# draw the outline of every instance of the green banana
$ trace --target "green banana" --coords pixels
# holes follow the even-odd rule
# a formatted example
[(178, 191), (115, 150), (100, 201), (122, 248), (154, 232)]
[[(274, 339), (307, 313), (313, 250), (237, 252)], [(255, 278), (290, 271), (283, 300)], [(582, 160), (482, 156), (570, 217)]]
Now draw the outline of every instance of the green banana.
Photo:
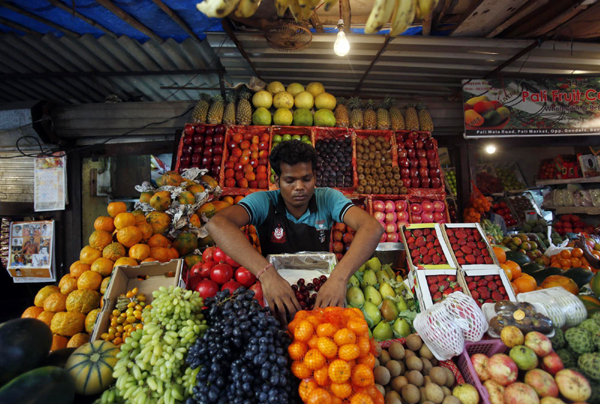
[(396, 2), (395, 0), (375, 0), (374, 5), (366, 24), (365, 29), (365, 34), (370, 34), (378, 32), (386, 23), (390, 21)]
[(411, 26), (414, 20), (416, 12), (416, 4), (417, 0), (396, 0), (397, 5), (392, 18), (392, 27), (390, 32), (390, 36), (394, 36), (398, 35), (402, 33)]

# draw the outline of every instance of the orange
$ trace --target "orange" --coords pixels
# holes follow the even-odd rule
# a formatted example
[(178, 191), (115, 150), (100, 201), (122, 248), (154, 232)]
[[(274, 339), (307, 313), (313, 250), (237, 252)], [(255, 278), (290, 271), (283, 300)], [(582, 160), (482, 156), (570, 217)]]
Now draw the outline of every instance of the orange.
[(95, 230), (99, 230), (106, 231), (110, 233), (112, 233), (115, 229), (114, 223), (114, 219), (112, 217), (100, 216), (95, 220), (94, 225)]
[[(561, 268), (565, 269), (569, 269), (571, 266), (571, 260), (566, 258), (562, 259), (560, 259), (559, 263)], [(562, 256), (562, 253), (561, 254)]]
[(303, 342), (299, 341), (294, 341), (293, 343), (288, 346), (288, 352), (290, 356), (291, 359), (297, 361), (302, 360), (308, 349), (307, 345)]
[(66, 347), (69, 348), (77, 348), (86, 343), (89, 342), (90, 335), (86, 333), (78, 333), (71, 337), (71, 338), (68, 342)]
[(33, 306), (26, 308), (21, 317), (22, 318), (37, 318), (44, 310), (45, 309), (39, 307)]
[(505, 264), (501, 264), (500, 266), (504, 271), (510, 282), (513, 278), (513, 277), (511, 269)]
[(128, 248), (132, 247), (134, 245), (139, 243), (142, 239), (142, 234), (139, 228), (135, 226), (128, 226), (121, 229), (117, 231), (117, 240), (123, 245)]
[(326, 359), (324, 355), (317, 349), (310, 349), (306, 354), (304, 358), (304, 362), (308, 368), (314, 370), (319, 369), (325, 365)]
[(360, 354), (360, 350), (357, 344), (346, 344), (339, 348), (339, 350), (338, 354), (339, 358), (348, 361), (350, 361), (358, 358)]
[(303, 362), (295, 361), (294, 361), (291, 366), (291, 370), (293, 375), (297, 377), (299, 379), (305, 379), (311, 376), (312, 372)]
[(352, 388), (351, 384), (347, 383), (331, 383), (329, 387), (331, 391), (335, 396), (340, 398), (343, 399), (349, 397), (352, 393)]
[(135, 217), (136, 223), (135, 222), (136, 225), (140, 224), (147, 223), (146, 220), (144, 212), (141, 210), (136, 210), (130, 213)]
[(158, 260), (154, 258), (147, 258), (141, 261), (142, 262), (158, 262)]
[(368, 394), (364, 393), (357, 393), (350, 399), (350, 404), (374, 404), (373, 400), (371, 398)]
[(515, 279), (521, 276), (521, 269), (519, 265), (515, 262), (509, 260), (505, 262), (505, 265), (509, 268), (510, 268), (513, 278), (514, 279)]
[(109, 276), (108, 276), (103, 279), (103, 280), (100, 287), (100, 292), (101, 294), (105, 294), (107, 289), (110, 282), (111, 277)]
[(136, 224), (136, 227), (141, 231), (142, 235), (142, 240), (144, 241), (148, 241), (151, 237), (152, 236), (154, 231), (152, 227), (149, 223), (140, 223)]
[(45, 299), (43, 305), (44, 311), (57, 312), (66, 311), (66, 302), (67, 296), (66, 296), (59, 292), (52, 294)]
[(244, 197), (244, 196), (239, 195), (241, 196), (236, 196), (234, 200), (235, 205), (236, 204), (240, 202)]
[(506, 253), (502, 248), (494, 246), (493, 249), (493, 251), (500, 264), (503, 264), (505, 261), (506, 263)]
[(77, 283), (77, 288), (80, 290), (98, 290), (102, 282), (102, 276), (97, 272), (89, 270), (85, 272), (78, 278)]
[(300, 382), (298, 392), (302, 400), (304, 401), (308, 400), (310, 393), (314, 390), (318, 388), (318, 386), (314, 380), (312, 379), (305, 379)]
[(517, 285), (513, 282), (511, 282), (511, 287), (512, 287), (515, 294), (519, 294), (520, 292)]
[(148, 241), (148, 246), (152, 247), (150, 248), (162, 247), (164, 248), (171, 247), (172, 244), (170, 240), (164, 236), (160, 234), (154, 234)]
[(341, 359), (337, 359), (332, 362), (329, 366), (328, 373), (329, 379), (334, 383), (343, 383), (350, 379), (352, 373), (352, 369), (349, 363)]
[(107, 258), (103, 257), (99, 258), (95, 261), (94, 262), (91, 267), (91, 271), (93, 271), (99, 273), (102, 277), (106, 277), (110, 275), (112, 272), (114, 266), (114, 262), (111, 260)]
[(325, 390), (321, 388), (317, 388), (310, 392), (310, 393), (306, 402), (306, 404), (332, 404), (332, 399), (330, 393)]
[(360, 356), (357, 362), (363, 364), (365, 364), (371, 368), (374, 368), (375, 366), (375, 356), (370, 353), (366, 355), (361, 357)]
[(318, 349), (326, 358), (331, 359), (335, 357), (337, 353), (338, 349), (337, 345), (328, 337), (319, 337), (317, 344)]
[(294, 339), (305, 342), (309, 341), (313, 335), (314, 331), (314, 327), (312, 323), (307, 320), (302, 320), (296, 327), (294, 331)]
[(125, 248), (121, 243), (113, 242), (104, 248), (102, 252), (102, 256), (111, 260), (115, 261), (122, 257), (126, 256), (126, 252)]
[(330, 337), (334, 335), (336, 333), (337, 329), (333, 324), (329, 323), (318, 324), (316, 332), (318, 337)]
[(55, 313), (53, 312), (44, 311), (38, 315), (37, 319), (43, 322), (49, 326), (51, 325), (52, 318), (54, 317)]
[(179, 258), (179, 254), (177, 250), (178, 249), (172, 248), (167, 248), (168, 254), (169, 252), (170, 260)]
[(366, 336), (362, 336), (360, 337), (359, 337), (357, 345), (358, 345), (361, 357), (366, 355), (370, 352), (371, 346), (371, 344), (368, 337)]
[(313, 376), (318, 385), (322, 386), (326, 386), (329, 384), (328, 373), (328, 367), (326, 363), (324, 366), (317, 370), (315, 370)]
[(581, 267), (583, 263), (582, 264), (582, 260), (576, 257), (572, 257), (570, 260), (571, 262), (571, 267), (576, 268)]
[(315, 335), (313, 335), (309, 341), (308, 340), (307, 344), (310, 349), (317, 349), (318, 347), (318, 339), (320, 338)]
[(365, 364), (357, 364), (352, 370), (352, 380), (353, 384), (357, 386), (364, 387), (374, 383), (374, 378), (373, 369), (369, 367)]
[(368, 326), (365, 320), (360, 319), (356, 318), (354, 318), (347, 322), (347, 328), (348, 328), (358, 335), (362, 335), (368, 333)]
[(55, 334), (54, 333), (52, 340), (52, 344), (50, 350), (50, 352), (61, 349), (66, 348), (69, 340), (68, 338)]
[(235, 204), (234, 203), (234, 198), (230, 196), (226, 196), (222, 198), (223, 201), (229, 203), (231, 205)]
[(91, 247), (96, 249), (102, 251), (104, 247), (113, 242), (112, 238), (112, 234), (106, 231), (100, 230), (95, 230), (90, 236), (88, 240)]
[(312, 324), (315, 329), (321, 323), (321, 319), (320, 316), (313, 315), (309, 315), (306, 319), (308, 321)]
[(338, 346), (342, 346), (346, 344), (352, 344), (356, 343), (356, 334), (351, 330), (347, 328), (343, 328), (336, 332), (334, 336), (334, 340), (335, 342)]
[(580, 258), (583, 257), (583, 250), (580, 248), (573, 248), (571, 251), (571, 256), (576, 258)]
[[(114, 224), (116, 229), (119, 230), (129, 226), (133, 226), (136, 225), (136, 217), (131, 213), (126, 212), (122, 212), (117, 215), (114, 219)], [(145, 217), (144, 220), (145, 222)]]
[(107, 211), (109, 215), (113, 218), (114, 218), (120, 213), (126, 212), (127, 211), (127, 207), (125, 203), (123, 202), (111, 202), (107, 207)]
[(565, 249), (560, 252), (560, 257), (564, 259), (570, 259), (571, 257), (571, 253), (570, 251)]
[(80, 259), (81, 263), (85, 264), (90, 265), (97, 259), (101, 257), (102, 253), (101, 251), (95, 249), (88, 245), (83, 248), (80, 253)]
[(520, 277), (514, 281), (514, 283), (518, 289), (519, 293), (523, 293), (533, 291), (537, 287), (537, 283), (534, 279), (527, 276), (522, 276)]
[(119, 266), (127, 265), (130, 266), (136, 266), (139, 264), (138, 263), (135, 259), (128, 257), (122, 257), (117, 260), (114, 265), (115, 268)]
[(148, 245), (144, 244), (137, 244), (133, 246), (132, 246), (129, 251), (129, 257), (133, 258), (139, 261), (143, 260), (149, 257), (150, 255), (150, 248)]
[(157, 248), (151, 248), (150, 257), (155, 258), (157, 261), (162, 262), (168, 262), (171, 260), (171, 256), (167, 248), (159, 247), (155, 247)]
[(66, 295), (77, 289), (77, 279), (69, 274), (66, 274), (66, 275), (62, 277), (59, 283), (60, 292)]

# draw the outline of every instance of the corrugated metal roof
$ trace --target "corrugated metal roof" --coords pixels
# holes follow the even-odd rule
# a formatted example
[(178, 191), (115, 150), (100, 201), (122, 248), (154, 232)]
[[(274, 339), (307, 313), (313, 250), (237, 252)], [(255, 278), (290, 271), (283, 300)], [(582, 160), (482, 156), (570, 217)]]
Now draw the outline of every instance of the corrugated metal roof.
[[(154, 41), (148, 41), (142, 44), (124, 35), (116, 39), (107, 35), (97, 38), (89, 34), (77, 39), (66, 35), (60, 38), (51, 34), (38, 37), (30, 35), (20, 36), (9, 33), (0, 35), (0, 99), (7, 102), (30, 99), (42, 99), (63, 103), (83, 103), (104, 102), (106, 95), (115, 94), (124, 101), (135, 100), (147, 101), (180, 100), (196, 100), (199, 91), (185, 91), (163, 90), (160, 86), (182, 86), (186, 84), (193, 87), (219, 87), (219, 77), (217, 73), (201, 74), (200, 70), (219, 67), (218, 56), (206, 41), (198, 43), (189, 38), (179, 44), (171, 38), (160, 44)], [(57, 77), (16, 79), (11, 76), (2, 78), (2, 74), (41, 74), (46, 73), (72, 73), (72, 77)], [(169, 71), (195, 71), (191, 74), (169, 74)], [(99, 72), (103, 75), (76, 76), (80, 73)], [(128, 72), (143, 72), (143, 75), (122, 75)], [(154, 71), (157, 75), (146, 75)], [(112, 72), (120, 75), (111, 76)]]

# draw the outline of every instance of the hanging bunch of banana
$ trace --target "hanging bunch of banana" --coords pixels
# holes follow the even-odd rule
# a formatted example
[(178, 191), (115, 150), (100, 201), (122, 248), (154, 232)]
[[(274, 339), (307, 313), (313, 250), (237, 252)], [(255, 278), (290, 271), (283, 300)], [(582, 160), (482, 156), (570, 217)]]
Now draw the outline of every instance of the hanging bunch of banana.
[[(323, 0), (274, 0), (278, 17), (282, 18), (287, 10), (288, 8), (296, 22), (300, 23), (304, 20), (308, 21), (312, 16), (316, 8), (321, 2)], [(340, 0), (326, 0), (324, 4), (326, 10)]]
[(370, 34), (375, 33), (382, 29), (386, 23), (391, 22), (390, 36), (396, 36), (402, 33), (411, 26), (417, 16), (426, 16), (432, 13), (440, 0), (375, 0), (374, 5), (365, 27), (365, 33)]
[(197, 4), (197, 9), (208, 17), (213, 18), (224, 18), (226, 17), (235, 10), (235, 16), (242, 18), (251, 18), (257, 10), (261, 3), (261, 0), (205, 0), (202, 2)]

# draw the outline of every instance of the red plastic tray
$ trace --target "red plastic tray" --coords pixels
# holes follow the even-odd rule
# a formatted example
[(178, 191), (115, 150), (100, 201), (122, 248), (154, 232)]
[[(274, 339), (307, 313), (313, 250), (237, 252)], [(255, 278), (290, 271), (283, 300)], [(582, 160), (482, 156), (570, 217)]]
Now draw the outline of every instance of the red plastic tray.
[(351, 143), (352, 147), (352, 160), (353, 182), (352, 187), (344, 188), (335, 188), (346, 194), (353, 194), (357, 188), (358, 182), (358, 178), (356, 170), (356, 152), (355, 135), (353, 130), (346, 128), (320, 127), (314, 127), (313, 138), (313, 145), (316, 145), (317, 140), (321, 139), (334, 138), (350, 137), (352, 141)]
[[(179, 141), (177, 149), (175, 164), (175, 166), (171, 169), (178, 172), (181, 165), (180, 160), (180, 159), (182, 155), (182, 150), (184, 145), (183, 143), (183, 139), (185, 135), (182, 129), (179, 135)], [(201, 125), (207, 127), (214, 127), (219, 125), (213, 124), (204, 124), (186, 123), (184, 127), (188, 125)], [(190, 164), (190, 168), (195, 166), (191, 165)], [(224, 148), (225, 150), (225, 146), (224, 144)], [(211, 175), (210, 173), (209, 171), (209, 175)]]
[[(382, 136), (389, 142), (391, 146), (389, 150), (388, 150), (391, 154), (392, 163), (392, 167), (397, 166), (398, 157), (397, 156), (397, 147), (395, 139), (394, 132), (387, 130), (355, 130), (355, 136), (362, 139), (366, 138), (372, 135), (376, 137)], [(401, 195), (399, 194), (392, 194), (378, 193), (372, 195), (379, 195), (383, 197), (386, 195)], [(357, 172), (357, 176), (360, 177), (360, 176)], [(358, 151), (355, 152), (358, 154)]]

